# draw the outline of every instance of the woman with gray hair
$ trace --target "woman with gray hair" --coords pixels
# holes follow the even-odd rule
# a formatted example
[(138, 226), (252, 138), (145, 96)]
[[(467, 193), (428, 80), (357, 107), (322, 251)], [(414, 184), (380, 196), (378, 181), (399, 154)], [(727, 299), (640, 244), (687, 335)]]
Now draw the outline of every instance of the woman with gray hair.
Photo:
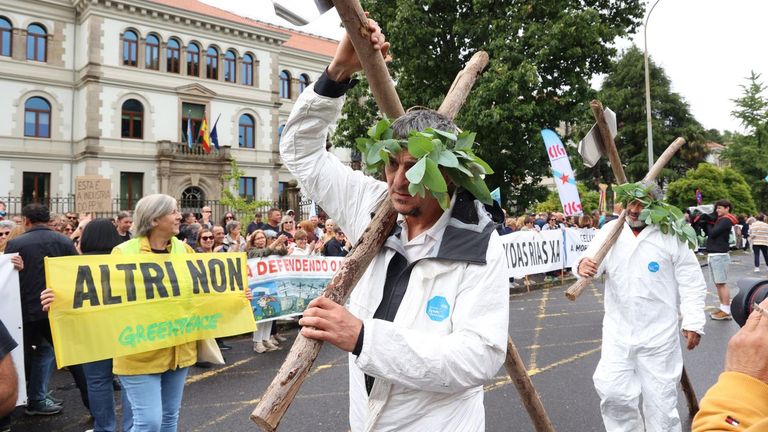
[[(176, 346), (115, 358), (113, 362), (113, 371), (119, 378), (133, 411), (133, 432), (152, 431), (176, 431), (185, 381), (189, 366), (195, 364), (197, 357), (196, 342), (187, 342)], [(194, 253), (191, 247), (174, 237), (179, 233), (181, 217), (176, 199), (166, 194), (153, 194), (145, 197), (138, 201), (134, 214), (134, 224), (132, 228), (134, 238), (115, 247), (111, 254), (181, 254)]]
[(224, 248), (220, 251), (225, 252), (246, 252), (246, 242), (241, 233), (242, 224), (236, 220), (229, 220), (226, 224), (225, 229), (226, 235), (224, 241)]

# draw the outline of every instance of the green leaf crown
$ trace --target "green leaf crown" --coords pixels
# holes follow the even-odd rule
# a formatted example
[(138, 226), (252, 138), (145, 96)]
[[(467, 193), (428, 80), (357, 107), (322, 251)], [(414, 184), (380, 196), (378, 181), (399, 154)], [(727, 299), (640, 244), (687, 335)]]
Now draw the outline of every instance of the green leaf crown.
[(679, 239), (687, 244), (690, 249), (696, 250), (698, 246), (697, 237), (695, 231), (691, 225), (686, 222), (682, 211), (676, 207), (662, 201), (653, 198), (653, 186), (640, 182), (635, 183), (628, 183), (614, 187), (617, 198), (623, 205), (625, 209), (631, 202), (636, 200), (643, 204), (644, 208), (639, 215), (639, 219), (643, 221), (648, 225), (658, 225), (662, 233), (667, 234), (674, 234)]
[(368, 137), (356, 138), (356, 147), (360, 152), (368, 172), (377, 173), (384, 165), (389, 163), (389, 157), (405, 148), (418, 161), (405, 174), (410, 183), (408, 192), (413, 196), (419, 195), (424, 198), (427, 192), (437, 199), (443, 209), (450, 207), (450, 198), (447, 185), (443, 173), (455, 184), (465, 189), (486, 205), (492, 203), (490, 192), (482, 176), (494, 173), (489, 165), (472, 152), (476, 133), (465, 131), (458, 134), (430, 128), (420, 131), (411, 131), (406, 139), (394, 139), (390, 119), (384, 118), (368, 130)]

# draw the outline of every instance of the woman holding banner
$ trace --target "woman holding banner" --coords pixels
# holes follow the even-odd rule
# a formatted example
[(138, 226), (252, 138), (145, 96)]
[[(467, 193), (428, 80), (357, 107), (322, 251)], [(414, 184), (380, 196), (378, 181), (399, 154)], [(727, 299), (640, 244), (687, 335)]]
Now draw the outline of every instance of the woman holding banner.
[[(177, 430), (178, 419), (188, 367), (196, 363), (197, 359), (196, 342), (188, 342), (179, 345), (113, 359), (113, 370), (118, 376), (132, 408), (134, 425), (130, 432), (173, 432)], [(179, 233), (181, 218), (176, 199), (166, 194), (153, 194), (145, 197), (138, 201), (134, 214), (133, 239), (114, 247), (113, 254), (143, 254), (147, 253), (174, 254), (194, 253), (191, 247), (174, 237)]]
[[(268, 246), (266, 235), (263, 230), (257, 230), (252, 233), (249, 243), (248, 258), (259, 258), (274, 255), (278, 255), (282, 256), (288, 253), (286, 245), (287, 236), (281, 235), (273, 242)], [(262, 353), (281, 349), (275, 332), (273, 332), (273, 321), (260, 322), (253, 334), (253, 351), (256, 353)]]

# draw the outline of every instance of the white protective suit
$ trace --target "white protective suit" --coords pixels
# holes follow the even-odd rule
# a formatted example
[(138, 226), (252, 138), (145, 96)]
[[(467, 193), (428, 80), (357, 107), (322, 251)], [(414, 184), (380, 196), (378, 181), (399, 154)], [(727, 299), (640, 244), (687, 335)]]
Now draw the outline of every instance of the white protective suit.
[[(681, 431), (681, 426), (677, 408), (677, 386), (682, 373), (681, 329), (693, 331), (703, 335), (706, 286), (700, 266), (692, 250), (673, 235), (664, 235), (657, 226), (646, 226), (637, 237), (626, 223), (619, 238), (599, 268), (597, 275), (606, 273), (603, 330), (602, 354), (593, 378), (596, 389), (601, 399), (600, 408), (607, 431)], [(594, 256), (616, 221), (611, 221), (601, 229), (573, 268), (577, 269), (582, 258)], [(642, 392), (645, 427), (639, 409), (639, 397)], [(678, 327), (679, 312), (682, 316), (682, 326)]]
[[(401, 239), (391, 236), (352, 292), (348, 308), (352, 314), (364, 321), (363, 346), (359, 356), (349, 355), (350, 426), (352, 431), (484, 431), (483, 384), (497, 373), (504, 361), (508, 328), (508, 281), (504, 272), (503, 255), (499, 239), (488, 216), (478, 201), (463, 202), (465, 212), (460, 220), (453, 213), (437, 244), (428, 256), (416, 262), (407, 283), (407, 289), (393, 322), (372, 318), (381, 301), (388, 263), (402, 246)], [(328, 126), (338, 118), (344, 98), (329, 98), (315, 93), (314, 84), (301, 94), (284, 129), (280, 147), (282, 159), (288, 168), (300, 181), (305, 192), (323, 208), (355, 243), (368, 225), (376, 205), (386, 194), (386, 183), (352, 170), (324, 149)], [(376, 378), (369, 397), (366, 391), (364, 373)]]

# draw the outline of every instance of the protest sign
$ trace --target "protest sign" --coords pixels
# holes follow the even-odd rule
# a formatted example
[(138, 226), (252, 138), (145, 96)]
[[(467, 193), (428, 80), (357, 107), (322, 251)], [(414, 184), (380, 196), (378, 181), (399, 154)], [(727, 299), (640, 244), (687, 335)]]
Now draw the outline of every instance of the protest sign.
[(564, 230), (566, 235), (564, 252), (565, 254), (565, 267), (571, 267), (576, 260), (580, 258), (583, 253), (587, 248), (598, 231), (593, 228), (568, 228)]
[(248, 260), (249, 272), (248, 288), (253, 292), (252, 306), (254, 318), (259, 322), (268, 321), (302, 314), (309, 302), (321, 294), (335, 272), (340, 268), (343, 258), (331, 257), (324, 257), (291, 256), (287, 257), (273, 257)]
[(111, 180), (97, 176), (78, 176), (76, 179), (76, 184), (75, 203), (76, 207), (75, 211), (79, 213), (104, 212), (112, 212), (112, 203)]
[(508, 276), (518, 278), (526, 275), (558, 270), (565, 268), (563, 250), (563, 231), (558, 229), (543, 231), (520, 231), (500, 237), (502, 244)]
[(26, 404), (25, 364), (24, 359), (22, 317), (18, 273), (13, 267), (11, 261), (11, 257), (17, 254), (0, 254), (0, 300), (0, 319), (18, 345), (11, 353), (16, 370), (19, 385), (16, 406)]
[(54, 291), (55, 299), (49, 315), (58, 367), (154, 350), (197, 340), (246, 333), (255, 329), (255, 323), (244, 292), (247, 285), (246, 258), (245, 253), (165, 255), (160, 254), (81, 256), (45, 259), (46, 283)]

